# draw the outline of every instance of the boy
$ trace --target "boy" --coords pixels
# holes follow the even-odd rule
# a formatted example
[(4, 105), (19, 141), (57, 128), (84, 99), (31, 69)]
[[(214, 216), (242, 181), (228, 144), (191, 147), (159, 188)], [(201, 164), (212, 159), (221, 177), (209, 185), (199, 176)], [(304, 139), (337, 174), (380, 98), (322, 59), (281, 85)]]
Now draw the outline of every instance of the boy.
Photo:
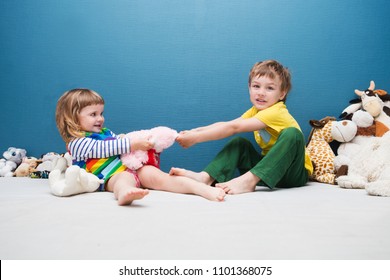
[[(241, 137), (235, 138), (228, 142), (209, 165), (200, 173), (178, 168), (172, 168), (169, 174), (174, 175), (186, 176), (209, 185), (215, 183), (216, 187), (222, 188), (227, 194), (236, 194), (254, 191), (258, 184), (267, 186), (272, 189), (276, 187), (296, 187), (305, 185), (313, 170), (311, 161), (305, 150), (305, 141), (299, 125), (288, 111), (285, 103), (287, 95), (291, 88), (291, 77), (289, 71), (278, 62), (274, 60), (268, 60), (254, 64), (250, 72), (248, 85), (249, 89), (250, 99), (253, 106), (237, 119), (225, 122), (218, 122), (207, 126), (181, 132), (176, 141), (183, 147), (187, 148), (195, 144), (207, 141), (222, 139), (239, 133), (253, 131), (255, 139), (262, 151), (260, 155), (248, 140)], [(241, 175), (233, 179), (237, 167)]]

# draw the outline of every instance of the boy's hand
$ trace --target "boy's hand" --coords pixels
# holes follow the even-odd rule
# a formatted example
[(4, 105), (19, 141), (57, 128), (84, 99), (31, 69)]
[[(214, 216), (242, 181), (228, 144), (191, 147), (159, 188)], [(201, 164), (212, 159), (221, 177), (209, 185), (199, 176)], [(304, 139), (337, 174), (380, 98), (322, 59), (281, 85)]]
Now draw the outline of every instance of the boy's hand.
[(187, 148), (193, 146), (195, 143), (196, 145), (195, 135), (196, 137), (196, 132), (186, 130), (188, 131), (181, 131), (176, 139), (176, 140), (183, 148)]
[(153, 148), (155, 144), (153, 140), (152, 142), (151, 136), (150, 136), (146, 138), (136, 139), (130, 139), (131, 147), (131, 151), (137, 150), (141, 150), (145, 151), (149, 150)]

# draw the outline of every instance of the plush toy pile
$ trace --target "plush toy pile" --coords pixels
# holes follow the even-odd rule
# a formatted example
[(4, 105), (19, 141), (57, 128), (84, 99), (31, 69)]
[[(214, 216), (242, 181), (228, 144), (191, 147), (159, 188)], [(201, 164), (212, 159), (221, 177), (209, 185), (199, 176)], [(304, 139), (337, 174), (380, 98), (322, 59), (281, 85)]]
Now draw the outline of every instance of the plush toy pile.
[[(327, 122), (332, 122), (331, 128), (326, 123), (321, 127), (317, 127), (313, 129), (330, 131), (331, 138), (326, 131), (326, 137), (310, 139), (308, 143), (309, 153), (313, 162), (314, 167), (313, 180), (332, 184), (334, 183), (343, 188), (355, 189), (365, 189), (369, 195), (390, 196), (390, 97), (385, 90), (379, 89), (375, 90), (375, 83), (371, 81), (368, 90), (355, 90), (356, 95), (360, 97), (351, 101), (349, 106), (343, 111), (340, 117), (343, 120), (337, 121), (327, 119)], [(335, 140), (341, 143), (338, 148), (336, 157), (325, 144)], [(323, 131), (320, 135), (324, 135)]]

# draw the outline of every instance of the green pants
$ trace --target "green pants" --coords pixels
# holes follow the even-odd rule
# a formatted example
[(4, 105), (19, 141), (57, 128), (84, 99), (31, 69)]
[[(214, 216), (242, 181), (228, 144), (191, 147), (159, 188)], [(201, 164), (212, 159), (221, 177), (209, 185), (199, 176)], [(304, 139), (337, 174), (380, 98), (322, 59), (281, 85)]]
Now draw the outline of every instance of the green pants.
[(281, 133), (278, 139), (274, 145), (265, 156), (261, 156), (255, 149), (250, 141), (241, 137), (234, 138), (228, 142), (212, 161), (204, 170), (207, 173), (218, 182), (225, 182), (232, 179), (237, 169), (241, 175), (249, 171), (261, 179), (258, 185), (263, 185), (272, 188), (278, 187), (283, 188), (296, 187), (305, 185), (308, 180), (308, 173), (305, 167), (305, 142), (304, 137), (301, 131), (295, 128), (286, 128)]

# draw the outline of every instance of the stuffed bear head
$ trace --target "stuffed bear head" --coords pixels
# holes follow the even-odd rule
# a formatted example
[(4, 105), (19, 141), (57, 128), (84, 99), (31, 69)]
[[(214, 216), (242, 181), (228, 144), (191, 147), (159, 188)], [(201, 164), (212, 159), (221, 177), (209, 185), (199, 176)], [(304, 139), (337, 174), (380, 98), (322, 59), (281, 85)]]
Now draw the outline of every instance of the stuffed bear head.
[(3, 153), (3, 157), (8, 161), (10, 161), (15, 162), (18, 166), (22, 161), (22, 160), (26, 155), (27, 153), (25, 149), (16, 148), (14, 147), (9, 147), (8, 150)]

